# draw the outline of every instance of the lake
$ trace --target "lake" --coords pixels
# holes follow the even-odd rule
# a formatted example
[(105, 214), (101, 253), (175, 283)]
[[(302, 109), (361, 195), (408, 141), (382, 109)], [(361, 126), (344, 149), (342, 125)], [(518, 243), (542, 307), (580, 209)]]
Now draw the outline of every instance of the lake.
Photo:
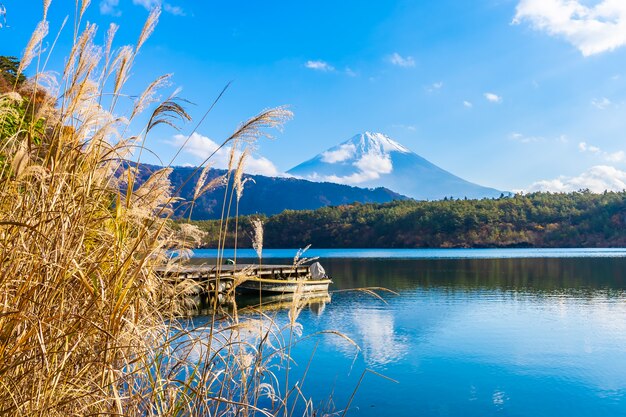
[[(579, 250), (567, 249), (533, 250), (364, 250), (311, 250), (306, 256), (318, 256), (332, 279), (332, 301), (323, 308), (305, 309), (299, 317), (305, 335), (331, 329), (347, 334), (360, 346), (360, 351), (339, 337), (330, 335), (316, 336), (300, 344), (292, 353), (298, 366), (294, 374), (302, 374), (310, 359), (312, 364), (302, 388), (318, 405), (330, 397), (339, 409), (347, 403), (365, 369), (373, 371), (365, 374), (348, 411), (348, 416), (626, 416), (626, 249)], [(263, 255), (266, 263), (289, 262), (296, 250), (266, 250)], [(384, 286), (398, 295), (381, 293), (384, 301), (361, 292), (345, 289)], [(215, 251), (196, 251), (196, 257), (214, 257)], [(253, 257), (253, 251), (238, 251), (238, 258)], [(277, 320), (286, 320), (286, 311), (277, 313)]]

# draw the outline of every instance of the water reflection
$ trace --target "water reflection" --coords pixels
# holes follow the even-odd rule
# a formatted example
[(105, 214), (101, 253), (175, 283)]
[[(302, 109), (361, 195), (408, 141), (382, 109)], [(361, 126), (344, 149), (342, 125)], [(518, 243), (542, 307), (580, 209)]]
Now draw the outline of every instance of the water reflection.
[(334, 281), (336, 288), (359, 288), (375, 286), (383, 286), (392, 290), (401, 291), (416, 288), (442, 288), (471, 290), (489, 289), (515, 290), (535, 293), (594, 294), (600, 289), (605, 290), (607, 294), (619, 296), (626, 290), (626, 258), (575, 258), (557, 259), (551, 258), (529, 259), (430, 259), (410, 260), (358, 259), (331, 259), (324, 259), (324, 266)]
[[(321, 316), (325, 310), (326, 305), (332, 301), (331, 294), (327, 291), (323, 292), (309, 292), (295, 296), (293, 293), (281, 293), (277, 294), (267, 293), (263, 293), (262, 295), (238, 294), (220, 300), (217, 306), (218, 311), (224, 314), (228, 317), (237, 314), (241, 314), (245, 315), (251, 312), (256, 312), (260, 311), (265, 312), (283, 310), (287, 310), (291, 308), (303, 309), (306, 308), (316, 316)], [(211, 316), (215, 306), (212, 300), (207, 297), (195, 296), (193, 299), (194, 308), (190, 309), (189, 314), (195, 316)]]
[(269, 311), (285, 309), (289, 309), (295, 307), (299, 309), (307, 308), (316, 315), (319, 316), (324, 312), (326, 304), (331, 302), (331, 295), (326, 291), (324, 292), (311, 292), (300, 294), (296, 296), (292, 293), (277, 294), (247, 295), (237, 295), (235, 298), (235, 303), (239, 312), (244, 314), (250, 311)]
[[(338, 406), (346, 403), (364, 368), (373, 369), (400, 382), (396, 384), (376, 378), (366, 378), (359, 388), (348, 416), (483, 416), (504, 415), (529, 416), (626, 416), (626, 258), (502, 259), (398, 259), (322, 259), (324, 267), (334, 281), (331, 291), (350, 288), (385, 287), (398, 292), (399, 296), (382, 294), (385, 302), (359, 292), (334, 292), (331, 303), (311, 304), (310, 309), (304, 309), (299, 319), (307, 335), (333, 329), (350, 336), (362, 349), (355, 361), (355, 347), (335, 337), (323, 337), (307, 377), (306, 394), (325, 399), (331, 390)], [(308, 364), (313, 342), (309, 345), (303, 344), (293, 351), (296, 363)], [(279, 312), (277, 318), (287, 316)]]
[[(400, 360), (408, 348), (408, 344), (404, 337), (400, 336), (397, 331), (394, 315), (391, 311), (380, 309), (368, 309), (360, 310), (347, 310), (341, 314), (334, 314), (327, 319), (331, 328), (346, 329), (346, 333), (359, 345), (361, 355), (366, 364), (371, 367), (380, 367)], [(343, 352), (347, 357), (352, 358), (356, 354), (354, 346), (341, 339), (332, 339), (338, 350)]]

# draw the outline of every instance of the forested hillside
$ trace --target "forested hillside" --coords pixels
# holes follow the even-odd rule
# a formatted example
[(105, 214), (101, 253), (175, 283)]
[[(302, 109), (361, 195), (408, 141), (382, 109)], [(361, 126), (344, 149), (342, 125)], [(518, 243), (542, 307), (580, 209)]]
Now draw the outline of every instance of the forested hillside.
[[(245, 174), (244, 177), (253, 180), (246, 183), (244, 193), (239, 206), (239, 213), (243, 215), (254, 214), (273, 215), (281, 212), (286, 209), (298, 210), (315, 209), (324, 206), (346, 204), (357, 202), (366, 203), (381, 203), (408, 198), (384, 188), (367, 189), (332, 183), (318, 183), (295, 178), (279, 177), (272, 177)], [(195, 202), (191, 216), (195, 220), (217, 219), (221, 216), (226, 187), (222, 186), (202, 194)], [(194, 188), (200, 175), (200, 170), (194, 167), (174, 167), (170, 176), (174, 192), (187, 202), (193, 200)], [(147, 179), (152, 172), (156, 171), (162, 167), (143, 164), (138, 180), (139, 184)], [(177, 206), (175, 216), (181, 218), (188, 218), (190, 205), (186, 202)], [(209, 182), (219, 176), (225, 175), (227, 171), (216, 169), (211, 169), (207, 176)], [(232, 190), (232, 183), (228, 188)]]
[[(265, 219), (265, 247), (302, 247), (307, 244), (320, 248), (353, 247), (421, 248), (474, 247), (605, 247), (626, 246), (626, 192), (597, 194), (583, 191), (566, 194), (536, 193), (496, 199), (468, 200), (445, 200), (429, 202), (398, 201), (382, 204), (357, 204), (327, 207), (312, 211), (287, 211)], [(239, 247), (250, 247), (249, 234), (249, 218), (240, 219)], [(216, 246), (216, 222), (199, 222), (200, 226), (209, 232), (205, 242), (206, 247)]]

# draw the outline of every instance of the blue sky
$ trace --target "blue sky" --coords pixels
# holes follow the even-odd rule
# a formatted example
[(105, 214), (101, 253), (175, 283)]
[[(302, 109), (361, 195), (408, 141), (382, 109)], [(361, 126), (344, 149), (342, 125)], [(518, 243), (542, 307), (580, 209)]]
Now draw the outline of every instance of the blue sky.
[[(173, 83), (183, 89), (181, 95), (195, 104), (188, 109), (198, 120), (229, 80), (234, 83), (200, 128), (191, 148), (177, 160), (178, 164), (197, 163), (213, 142), (225, 138), (241, 121), (265, 108), (287, 104), (296, 115), (272, 141), (261, 141), (250, 169), (266, 173), (282, 172), (363, 130), (383, 132), (430, 161), (468, 180), (504, 190), (625, 188), (626, 172), (626, 5), (623, 0), (570, 1), (554, 0), (327, 1), (303, 2), (287, 1), (93, 0), (86, 19), (99, 25), (100, 40), (111, 22), (121, 25), (116, 40), (118, 46), (135, 42), (150, 8), (159, 3), (164, 10), (159, 25), (137, 60), (127, 92), (136, 95), (159, 74), (174, 73)], [(20, 55), (41, 15), (41, 0), (0, 0), (7, 9), (6, 26), (0, 33), (0, 55)], [(175, 152), (175, 132), (161, 131), (148, 145), (165, 161)], [(53, 0), (49, 13), (50, 31), (55, 35), (65, 15), (73, 15), (74, 1)], [(69, 47), (69, 36), (61, 36), (48, 69), (60, 69)]]

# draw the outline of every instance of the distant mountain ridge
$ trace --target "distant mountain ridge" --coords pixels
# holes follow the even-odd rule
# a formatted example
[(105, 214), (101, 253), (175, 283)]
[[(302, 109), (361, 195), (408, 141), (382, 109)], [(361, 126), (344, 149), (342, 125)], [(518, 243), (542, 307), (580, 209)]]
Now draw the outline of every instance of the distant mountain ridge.
[(437, 166), (382, 133), (364, 132), (351, 138), (290, 169), (288, 173), (297, 177), (313, 181), (327, 181), (361, 187), (384, 187), (406, 196), (420, 200), (435, 200), (447, 197), (476, 199), (485, 198), (496, 198), (505, 192), (469, 182)]
[[(239, 215), (259, 214), (272, 215), (280, 213), (286, 210), (309, 210), (329, 206), (335, 206), (354, 203), (382, 203), (397, 200), (406, 200), (406, 197), (384, 188), (367, 189), (331, 183), (318, 183), (295, 178), (271, 177), (244, 174), (244, 177), (254, 179), (245, 183), (244, 192), (239, 207)], [(225, 188), (221, 187), (199, 197), (194, 206), (192, 214), (192, 220), (200, 220), (217, 219), (221, 217)], [(194, 167), (173, 167), (170, 179), (174, 190), (181, 189), (178, 195), (186, 201), (192, 201), (195, 186), (200, 174)], [(142, 165), (139, 182), (145, 181), (151, 173), (162, 167), (151, 165)], [(208, 181), (226, 173), (226, 170), (211, 169), (208, 174)], [(188, 205), (183, 205), (174, 212), (177, 217), (188, 217)], [(235, 214), (232, 208), (231, 215)], [(191, 181), (187, 180), (191, 175)]]

